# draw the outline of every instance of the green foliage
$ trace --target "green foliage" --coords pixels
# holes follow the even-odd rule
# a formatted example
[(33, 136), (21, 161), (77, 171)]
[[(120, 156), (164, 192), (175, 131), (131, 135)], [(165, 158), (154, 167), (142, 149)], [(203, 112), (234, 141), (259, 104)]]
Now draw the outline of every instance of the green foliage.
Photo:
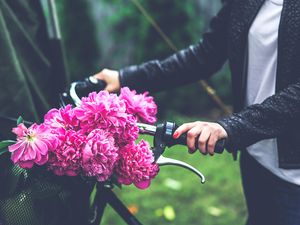
[[(136, 6), (129, 1), (119, 0), (104, 0), (113, 7), (116, 13), (109, 20), (116, 42), (127, 43), (133, 42), (135, 47), (132, 55), (130, 59), (131, 64), (137, 64), (149, 60), (159, 58), (161, 59), (173, 53), (157, 32), (139, 11)], [(163, 1), (157, 0), (141, 0), (140, 2), (143, 6), (154, 19), (165, 33), (166, 33), (179, 49), (185, 48), (189, 45), (197, 42), (201, 37), (200, 33), (203, 31), (204, 24), (203, 23), (204, 19), (201, 15), (199, 6), (195, 0), (191, 2), (167, 0)], [(203, 90), (196, 84), (174, 89), (166, 92), (160, 93), (156, 95), (156, 100), (159, 106), (159, 117), (163, 118), (170, 114), (170, 112), (174, 112), (185, 115), (196, 115), (208, 113), (209, 109), (216, 106)], [(220, 86), (223, 91), (220, 92), (223, 99), (225, 98), (226, 102), (230, 102), (230, 80), (228, 74), (228, 69), (218, 74), (211, 84), (218, 90)], [(119, 50), (118, 55), (123, 53)]]
[[(131, 0), (104, 0), (91, 3), (83, 0), (73, 1), (69, 0), (58, 2), (63, 34), (67, 51), (67, 57), (72, 77), (72, 80), (80, 79), (96, 72), (106, 67), (117, 69), (127, 66), (129, 64), (138, 64), (153, 59), (162, 59), (173, 53), (157, 32), (132, 2)], [(138, 0), (166, 34), (175, 44), (179, 50), (199, 41), (204, 30), (207, 13), (200, 13), (203, 12), (198, 1), (148, 0)], [(155, 95), (159, 108), (159, 117), (164, 118), (173, 113), (189, 116), (198, 116), (210, 114), (210, 110), (217, 107), (204, 91), (198, 84), (192, 84)], [(230, 102), (230, 76), (227, 68), (215, 76), (210, 83), (218, 92), (228, 105)], [(92, 11), (91, 7), (96, 5), (99, 12), (96, 20), (95, 15), (95, 10)], [(95, 38), (99, 31), (105, 38)], [(108, 41), (113, 45), (103, 51)], [(101, 58), (101, 56), (105, 51), (105, 55)], [(104, 13), (103, 10), (110, 11)]]
[(8, 152), (8, 148), (7, 150), (8, 146), (9, 146), (15, 143), (15, 141), (9, 140), (4, 140), (6, 141), (1, 141), (0, 144), (0, 156), (5, 153)]
[(19, 116), (17, 120), (17, 125), (21, 124), (22, 122), (23, 124), (24, 119), (21, 117), (23, 116)]
[(71, 75), (71, 80), (76, 80), (84, 78), (98, 71), (98, 64), (97, 60), (99, 57), (100, 51), (97, 46), (97, 41), (95, 35), (95, 31), (93, 22), (88, 5), (86, 0), (69, 0), (65, 1), (57, 1), (57, 5), (58, 11), (64, 43), (66, 51), (66, 55), (68, 67)]
[(9, 140), (4, 140), (6, 141), (1, 141), (0, 144), (0, 150), (4, 149), (11, 145), (15, 143), (15, 141)]
[(6, 148), (2, 149), (0, 149), (0, 156), (8, 152), (8, 149)]
[[(159, 35), (131, 1), (117, 0), (103, 0), (108, 4), (113, 7), (116, 13), (110, 18), (110, 25), (113, 29), (116, 41), (124, 43), (131, 41), (135, 46), (135, 50), (132, 56), (132, 61), (135, 63), (140, 63), (150, 59), (165, 57), (172, 53), (168, 46), (164, 42)], [(200, 36), (200, 32), (203, 28), (203, 24), (201, 18), (199, 18), (199, 8), (196, 1), (190, 2), (167, 0), (163, 1), (157, 0), (141, 0), (140, 2), (162, 29), (172, 40), (178, 48), (182, 48), (198, 40)]]

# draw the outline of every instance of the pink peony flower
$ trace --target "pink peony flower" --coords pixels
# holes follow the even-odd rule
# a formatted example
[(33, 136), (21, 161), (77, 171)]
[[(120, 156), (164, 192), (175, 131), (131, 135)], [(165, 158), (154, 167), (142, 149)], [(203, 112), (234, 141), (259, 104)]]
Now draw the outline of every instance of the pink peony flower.
[(49, 110), (45, 116), (44, 117), (44, 123), (48, 126), (53, 129), (60, 129), (62, 128), (66, 130), (71, 129), (78, 129), (79, 124), (79, 120), (76, 117), (74, 113), (74, 111), (71, 105), (68, 105), (64, 108), (56, 109), (56, 108)]
[(85, 146), (83, 150), (83, 157), (82, 164), (83, 170), (85, 175), (93, 177), (96, 177), (98, 181), (104, 181), (108, 179), (112, 175), (115, 164), (118, 158), (118, 148), (114, 144), (114, 140), (112, 136), (107, 132), (103, 130), (99, 129), (94, 129), (87, 137), (87, 141)]
[(143, 140), (138, 144), (133, 143), (126, 146), (120, 151), (120, 159), (116, 167), (116, 172), (118, 177), (118, 181), (123, 184), (128, 185), (134, 183), (135, 186), (141, 189), (145, 189), (150, 186), (151, 181), (157, 174), (159, 170), (158, 165), (154, 161), (153, 154), (147, 142)]
[(75, 114), (80, 121), (80, 125), (82, 129), (88, 133), (97, 128), (104, 129), (109, 129), (115, 127), (125, 127), (127, 119), (126, 108), (125, 103), (119, 100), (118, 96), (115, 94), (110, 94), (106, 91), (101, 91), (98, 93), (94, 92), (90, 93), (88, 97), (83, 97), (81, 105), (74, 110)]
[(124, 101), (120, 100), (118, 96), (114, 94), (110, 94), (106, 91), (101, 91), (98, 93), (90, 93), (88, 97), (82, 98), (82, 102), (80, 106), (74, 110), (77, 117), (80, 121), (80, 126), (84, 132), (88, 133), (95, 129), (104, 129), (113, 135), (115, 139), (118, 146), (123, 146), (138, 138), (138, 132), (139, 130), (136, 123), (137, 122), (136, 118), (132, 115), (126, 113), (126, 106)]
[(35, 164), (42, 165), (46, 163), (49, 169), (53, 171), (56, 175), (62, 175), (73, 176), (82, 175), (96, 178), (99, 182), (106, 181), (115, 172), (120, 183), (125, 184), (134, 184), (139, 188), (144, 189), (148, 187), (151, 181), (157, 174), (159, 169), (154, 160), (152, 153), (147, 142), (142, 141), (138, 144), (134, 144), (138, 137), (139, 131), (137, 124), (138, 120), (150, 123), (154, 123), (156, 120), (155, 116), (157, 109), (152, 97), (147, 96), (147, 92), (138, 96), (135, 91), (131, 91), (127, 88), (122, 88), (120, 97), (102, 90), (98, 93), (92, 92), (88, 97), (82, 98), (82, 102), (79, 107), (73, 108), (69, 105), (64, 108), (58, 109), (51, 109), (44, 117), (44, 123), (40, 125), (35, 124), (28, 128), (21, 124), (12, 130), (17, 136), (17, 140), (16, 144), (9, 146), (9, 150), (12, 154), (12, 161), (24, 168), (30, 168)]
[(81, 172), (82, 152), (85, 145), (86, 137), (81, 132), (77, 132), (73, 130), (68, 130), (62, 131), (61, 135), (59, 135), (60, 143), (55, 150), (49, 152), (49, 158), (48, 165), (49, 169), (53, 171), (57, 175), (77, 176)]
[(137, 94), (135, 90), (131, 91), (128, 87), (125, 87), (121, 89), (120, 98), (121, 99), (125, 101), (126, 107), (126, 112), (130, 114), (135, 115), (141, 122), (154, 123), (156, 122), (157, 105), (155, 103), (153, 99), (153, 97), (149, 97), (147, 91), (143, 94)]
[(113, 135), (115, 139), (116, 145), (120, 148), (124, 147), (125, 146), (129, 143), (133, 142), (138, 139), (139, 129), (137, 125), (137, 120), (135, 116), (131, 115), (128, 114), (126, 117), (126, 123), (124, 127), (113, 127), (110, 131)]
[(48, 160), (48, 151), (55, 149), (58, 143), (57, 142), (56, 136), (52, 134), (49, 128), (43, 124), (39, 125), (35, 124), (32, 125), (28, 128), (22, 123), (16, 127), (12, 130), (17, 136), (17, 140), (16, 144), (14, 144), (8, 147), (11, 153), (11, 158), (13, 162), (23, 168), (32, 168), (34, 164), (41, 165), (45, 164)]

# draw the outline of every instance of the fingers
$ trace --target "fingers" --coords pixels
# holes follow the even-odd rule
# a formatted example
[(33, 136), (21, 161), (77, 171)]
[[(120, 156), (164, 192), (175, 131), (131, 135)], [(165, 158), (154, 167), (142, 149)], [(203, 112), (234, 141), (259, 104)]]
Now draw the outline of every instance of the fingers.
[(198, 148), (201, 153), (206, 155), (208, 152), (210, 155), (214, 155), (214, 151), (216, 143), (219, 139), (226, 138), (227, 138), (227, 134), (224, 128), (220, 125), (216, 123), (205, 122), (195, 121), (197, 122), (188, 123), (184, 124), (177, 128), (177, 129), (174, 133), (173, 138), (177, 138), (184, 133), (187, 133), (187, 145), (190, 153), (194, 153), (196, 151), (196, 147)]
[(187, 133), (187, 131), (188, 131), (195, 126), (195, 122), (191, 123), (186, 123), (178, 127), (174, 133), (173, 137), (176, 138), (177, 138), (183, 134), (183, 133)]
[(198, 142), (198, 138), (201, 133), (203, 125), (205, 125), (201, 122), (197, 121), (198, 122), (186, 123), (177, 128), (175, 132), (174, 133), (173, 137), (176, 138), (180, 137), (182, 134), (187, 133), (187, 145), (190, 153), (194, 153), (196, 151), (196, 147)]
[[(196, 151), (195, 144), (196, 139), (199, 135), (201, 133), (194, 128), (195, 126), (195, 123), (185, 123), (177, 128), (173, 135), (173, 138), (178, 139), (182, 134), (187, 133), (187, 144), (189, 152), (189, 153), (193, 153)], [(195, 129), (191, 130), (193, 128)]]
[(198, 139), (198, 148), (201, 153), (205, 155), (207, 154), (207, 150), (206, 145), (207, 147), (207, 143), (211, 135), (211, 129), (207, 126), (205, 126), (201, 132), (201, 133)]
[(206, 150), (207, 148), (207, 152), (211, 155), (215, 155), (214, 154), (216, 142), (219, 140), (215, 137), (217, 136), (211, 135), (207, 143)]
[(187, 132), (187, 145), (190, 153), (194, 153), (196, 151), (197, 141), (198, 138), (201, 132), (201, 131), (200, 127), (196, 126), (192, 128)]

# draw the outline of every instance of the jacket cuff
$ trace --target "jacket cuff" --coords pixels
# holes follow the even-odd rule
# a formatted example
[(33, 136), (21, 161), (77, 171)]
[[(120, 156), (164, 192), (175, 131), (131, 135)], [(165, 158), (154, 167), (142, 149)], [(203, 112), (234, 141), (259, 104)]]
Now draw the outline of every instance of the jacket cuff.
[(227, 138), (225, 148), (230, 152), (237, 152), (238, 150), (238, 143), (236, 143), (236, 138), (239, 136), (235, 134), (234, 127), (233, 119), (230, 117), (226, 117), (221, 119), (215, 122), (219, 124), (225, 129), (228, 137)]

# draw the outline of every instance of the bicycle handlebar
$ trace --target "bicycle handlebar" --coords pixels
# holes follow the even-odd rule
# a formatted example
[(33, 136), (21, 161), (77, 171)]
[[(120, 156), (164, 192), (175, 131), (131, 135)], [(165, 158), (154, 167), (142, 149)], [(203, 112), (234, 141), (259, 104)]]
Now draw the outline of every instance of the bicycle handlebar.
[[(200, 178), (202, 183), (206, 180), (202, 173), (195, 168), (181, 161), (168, 158), (162, 156), (163, 153), (166, 147), (170, 147), (178, 144), (181, 145), (187, 145), (187, 134), (182, 134), (178, 139), (174, 139), (173, 135), (175, 131), (178, 127), (175, 123), (171, 122), (165, 122), (156, 126), (146, 124), (138, 123), (139, 128), (141, 133), (148, 134), (154, 136), (154, 140), (153, 153), (155, 159), (159, 165), (173, 165), (180, 166), (189, 170), (196, 174)], [(87, 96), (90, 92), (103, 90), (106, 86), (106, 83), (91, 76), (83, 81), (77, 82), (72, 83), (68, 91), (60, 95), (60, 104), (62, 108), (68, 103), (78, 106), (81, 102), (80, 98)], [(215, 148), (215, 153), (223, 153), (226, 140), (222, 139), (217, 141)], [(195, 147), (198, 148), (198, 146)]]
[[(139, 130), (140, 128), (140, 133), (144, 134), (148, 134), (154, 136), (154, 147), (156, 147), (162, 144), (168, 147), (170, 147), (176, 145), (187, 145), (187, 134), (185, 133), (181, 135), (178, 139), (173, 139), (173, 135), (175, 131), (178, 127), (174, 122), (166, 122), (158, 124), (156, 126), (147, 124), (139, 123), (138, 124)], [(221, 139), (216, 142), (214, 152), (220, 154), (224, 152), (225, 145), (226, 143), (226, 139)], [(198, 148), (198, 144), (196, 142), (194, 147)]]

